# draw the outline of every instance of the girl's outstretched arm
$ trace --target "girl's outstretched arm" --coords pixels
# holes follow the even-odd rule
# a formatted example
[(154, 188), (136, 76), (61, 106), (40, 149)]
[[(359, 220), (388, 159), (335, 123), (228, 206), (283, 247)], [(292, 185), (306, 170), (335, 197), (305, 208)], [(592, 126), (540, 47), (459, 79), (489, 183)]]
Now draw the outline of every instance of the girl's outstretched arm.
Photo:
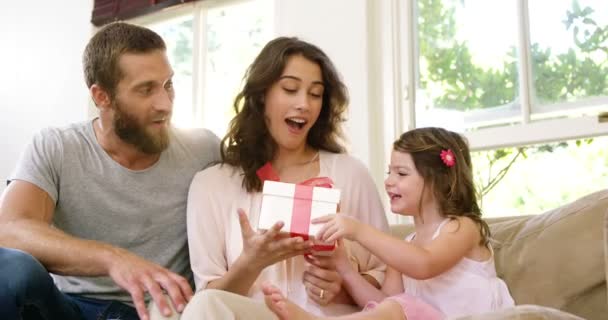
[(425, 246), (419, 246), (393, 237), (363, 224), (364, 230), (356, 234), (353, 240), (358, 242), (384, 262), (407, 276), (417, 279), (426, 279), (434, 277), (450, 269), (471, 251), (480, 242), (480, 235), (479, 228), (475, 222), (468, 218), (455, 218), (444, 225), (439, 235)]
[(417, 279), (428, 279), (444, 272), (453, 266), (471, 251), (480, 241), (480, 235), (479, 228), (475, 222), (468, 218), (462, 217), (457, 217), (445, 224), (440, 233), (433, 241), (423, 247), (395, 238), (368, 225), (360, 223), (345, 215), (340, 214), (317, 219), (316, 221), (327, 222), (319, 232), (320, 238), (325, 241), (333, 241), (341, 236), (359, 243), (389, 266), (410, 277)]

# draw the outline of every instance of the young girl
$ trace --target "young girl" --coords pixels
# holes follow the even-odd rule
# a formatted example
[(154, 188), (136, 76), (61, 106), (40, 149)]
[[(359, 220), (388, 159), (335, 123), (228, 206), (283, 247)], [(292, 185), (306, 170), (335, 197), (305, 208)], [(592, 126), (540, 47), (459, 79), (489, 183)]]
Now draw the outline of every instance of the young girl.
[[(338, 272), (342, 275), (345, 287), (360, 306), (365, 306), (365, 310), (359, 313), (331, 319), (441, 319), (485, 312), (513, 306), (513, 301), (504, 282), (496, 276), (492, 247), (488, 244), (490, 233), (488, 225), (482, 220), (476, 197), (473, 181), (470, 155), (467, 144), (459, 134), (439, 128), (422, 128), (406, 132), (394, 143), (385, 188), (390, 199), (391, 211), (399, 214), (413, 216), (415, 231), (403, 240), (396, 239), (368, 225), (342, 214), (319, 218), (314, 223), (325, 223), (317, 237), (327, 241), (338, 240), (339, 248), (343, 238), (357, 242), (387, 264), (387, 272), (381, 290), (369, 284), (351, 266), (343, 249), (337, 249), (334, 258)], [(318, 319), (287, 300), (278, 288), (267, 284), (264, 288), (266, 305), (281, 319)]]

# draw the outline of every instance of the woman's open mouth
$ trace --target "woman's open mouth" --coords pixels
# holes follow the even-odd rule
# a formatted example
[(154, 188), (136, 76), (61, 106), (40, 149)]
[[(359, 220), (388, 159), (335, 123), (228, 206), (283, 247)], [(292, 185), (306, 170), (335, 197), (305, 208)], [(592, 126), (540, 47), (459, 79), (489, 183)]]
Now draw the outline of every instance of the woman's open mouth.
[(286, 118), (285, 121), (288, 126), (290, 132), (296, 133), (300, 133), (307, 123), (307, 120), (302, 118), (293, 117), (291, 118)]

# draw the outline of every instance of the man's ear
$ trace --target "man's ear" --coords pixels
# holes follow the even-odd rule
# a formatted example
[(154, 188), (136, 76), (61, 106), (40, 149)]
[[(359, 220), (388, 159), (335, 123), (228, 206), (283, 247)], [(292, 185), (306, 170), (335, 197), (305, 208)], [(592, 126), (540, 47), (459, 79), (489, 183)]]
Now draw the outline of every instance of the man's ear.
[(100, 86), (96, 84), (93, 84), (90, 88), (90, 93), (93, 100), (93, 101), (98, 109), (105, 109), (111, 106), (111, 101), (110, 94), (104, 89)]

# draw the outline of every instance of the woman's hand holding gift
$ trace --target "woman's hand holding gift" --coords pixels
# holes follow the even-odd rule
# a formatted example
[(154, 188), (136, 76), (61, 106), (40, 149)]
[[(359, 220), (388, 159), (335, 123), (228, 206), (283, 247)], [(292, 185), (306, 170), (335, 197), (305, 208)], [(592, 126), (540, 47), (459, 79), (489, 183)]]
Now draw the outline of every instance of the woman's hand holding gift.
[(281, 230), (284, 224), (281, 222), (277, 222), (268, 230), (258, 232), (254, 231), (250, 224), (246, 214), (243, 209), (238, 209), (239, 220), (243, 241), (243, 250), (241, 254), (242, 258), (245, 259), (250, 266), (259, 270), (283, 260), (310, 252), (313, 244), (312, 241), (306, 241), (299, 237), (291, 237), (285, 234), (281, 234)]

